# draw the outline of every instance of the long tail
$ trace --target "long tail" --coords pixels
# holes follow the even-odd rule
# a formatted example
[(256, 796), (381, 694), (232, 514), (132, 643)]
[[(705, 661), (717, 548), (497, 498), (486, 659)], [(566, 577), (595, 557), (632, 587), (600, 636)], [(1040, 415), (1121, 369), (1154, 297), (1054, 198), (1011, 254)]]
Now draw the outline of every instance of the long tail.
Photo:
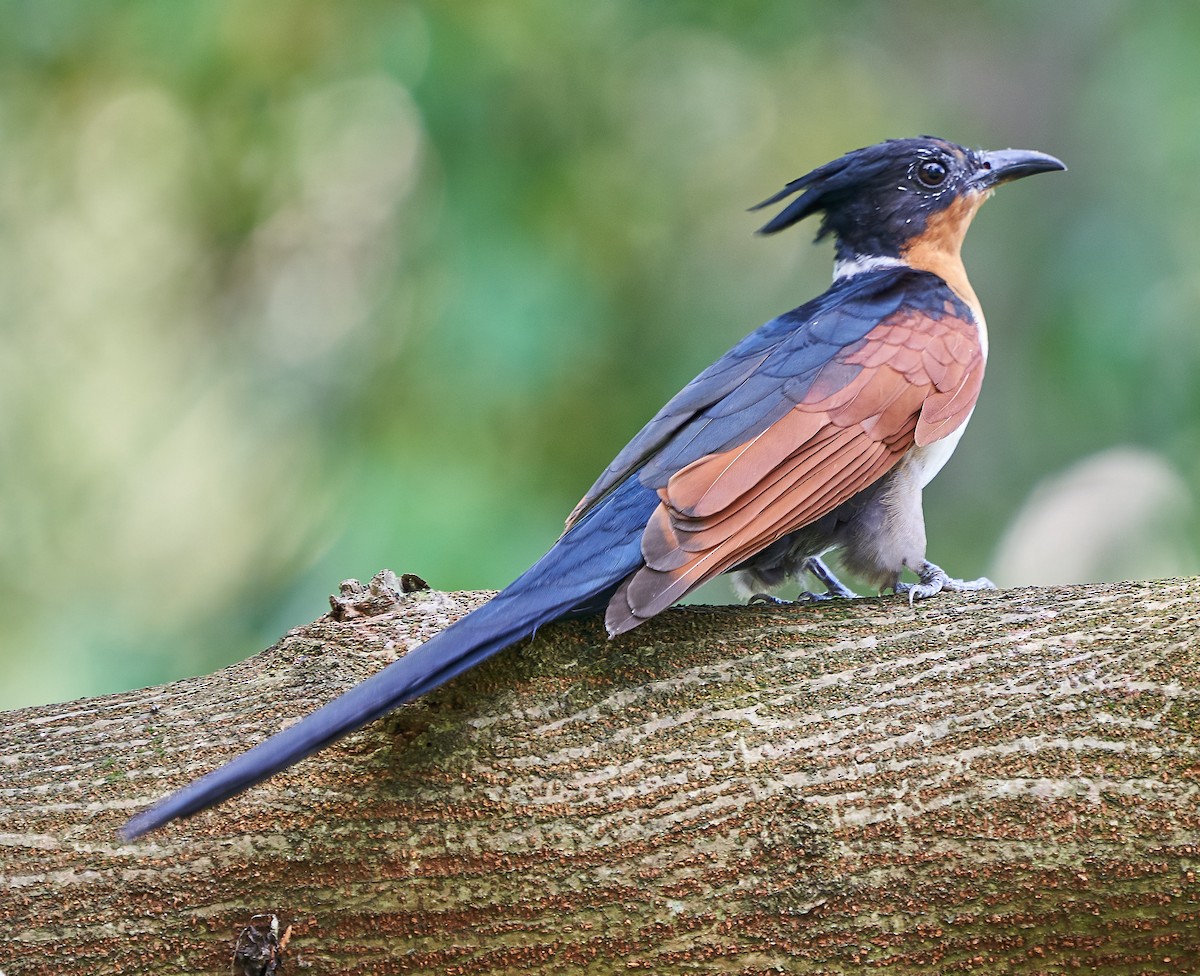
[(621, 581), (640, 564), (640, 535), (658, 497), (631, 479), (563, 536), (542, 559), (496, 597), (384, 669), (310, 715), (132, 818), (120, 831), (125, 840), (137, 838), (177, 818), (192, 816), (241, 792), (393, 710), (396, 706), (425, 694), (501, 650), (534, 633), (539, 626), (567, 615), (600, 610)]

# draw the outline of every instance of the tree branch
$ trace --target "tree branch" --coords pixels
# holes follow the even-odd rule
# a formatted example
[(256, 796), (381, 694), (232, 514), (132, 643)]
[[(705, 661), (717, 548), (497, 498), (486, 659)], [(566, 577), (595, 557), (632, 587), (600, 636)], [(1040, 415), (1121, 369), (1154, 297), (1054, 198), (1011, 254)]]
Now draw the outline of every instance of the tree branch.
[(1195, 971), (1200, 962), (1200, 748), (1200, 579), (940, 596), (913, 608), (895, 597), (789, 608), (679, 608), (610, 643), (597, 620), (562, 624), (227, 804), (130, 845), (115, 836), (127, 816), (329, 699), (481, 602), (485, 593), (351, 594), (340, 613), (291, 632), (271, 649), (218, 673), (143, 691), (7, 713), (0, 752), (0, 968), (6, 974), (229, 972), (237, 936), (257, 912), (279, 916), (286, 972), (367, 973), (851, 972), (880, 966), (894, 973), (1102, 970), (1111, 973)]

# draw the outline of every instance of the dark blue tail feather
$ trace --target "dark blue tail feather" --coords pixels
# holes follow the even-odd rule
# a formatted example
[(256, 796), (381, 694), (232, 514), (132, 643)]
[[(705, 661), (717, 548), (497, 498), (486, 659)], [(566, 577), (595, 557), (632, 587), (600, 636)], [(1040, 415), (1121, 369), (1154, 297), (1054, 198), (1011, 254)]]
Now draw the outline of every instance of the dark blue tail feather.
[(543, 558), (495, 598), (324, 707), (132, 818), (121, 831), (125, 840), (136, 838), (174, 819), (191, 816), (237, 794), (384, 715), (405, 702), (424, 695), (501, 650), (534, 633), (542, 625), (558, 618), (601, 610), (620, 582), (641, 563), (640, 533), (659, 499), (632, 478), (597, 506), (555, 544)]

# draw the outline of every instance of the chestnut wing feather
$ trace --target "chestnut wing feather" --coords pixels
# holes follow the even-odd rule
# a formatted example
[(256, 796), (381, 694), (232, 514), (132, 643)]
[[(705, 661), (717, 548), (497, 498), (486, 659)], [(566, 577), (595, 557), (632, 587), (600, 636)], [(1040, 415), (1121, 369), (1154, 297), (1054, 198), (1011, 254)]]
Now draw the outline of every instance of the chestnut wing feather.
[(889, 472), (911, 448), (943, 438), (964, 423), (974, 406), (982, 379), (984, 358), (976, 324), (963, 305), (947, 307), (941, 295), (935, 303), (910, 298), (859, 337), (842, 345), (824, 362), (807, 371), (813, 375), (798, 402), (788, 399), (788, 410), (763, 424), (763, 412), (745, 414), (741, 439), (677, 467), (666, 479), (648, 480), (643, 467), (640, 480), (657, 490), (661, 501), (641, 539), (645, 566), (628, 577), (610, 601), (606, 621), (610, 634), (621, 632), (656, 614), (705, 581), (733, 567), (781, 537), (820, 518)]

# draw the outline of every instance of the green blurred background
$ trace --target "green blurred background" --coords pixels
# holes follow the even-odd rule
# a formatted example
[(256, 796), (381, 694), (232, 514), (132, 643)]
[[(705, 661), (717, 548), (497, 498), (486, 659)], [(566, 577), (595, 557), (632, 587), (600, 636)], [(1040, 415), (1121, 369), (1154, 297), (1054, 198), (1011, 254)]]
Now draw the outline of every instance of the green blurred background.
[(1200, 569), (1194, 508), (1200, 473), (1200, 8), (1191, 4), (868, 2), (319, 2), (185, 0), (98, 3), (0, 2), (0, 706), (104, 693), (205, 671), (246, 656), (322, 613), (341, 579), (389, 568), (419, 573), (440, 589), (500, 587), (541, 554), (596, 473), (666, 398), (752, 327), (825, 288), (831, 248), (809, 246), (815, 226), (763, 240), (748, 206), (840, 152), (889, 137), (930, 132), (975, 146), (1036, 148), (1061, 156), (1072, 169), (1005, 188), (975, 223), (965, 257), (992, 328), (990, 374), (970, 432), (926, 498), (932, 557), (960, 576), (992, 572), (1002, 584), (1188, 574)]

